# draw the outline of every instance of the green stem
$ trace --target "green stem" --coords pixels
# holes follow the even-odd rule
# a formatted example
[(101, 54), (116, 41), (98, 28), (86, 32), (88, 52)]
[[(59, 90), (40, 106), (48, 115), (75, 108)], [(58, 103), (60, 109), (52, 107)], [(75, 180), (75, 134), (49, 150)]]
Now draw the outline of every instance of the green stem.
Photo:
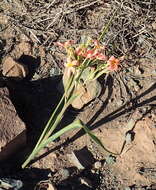
[(53, 132), (58, 125), (61, 121), (66, 110), (69, 105), (68, 101), (63, 107), (59, 115), (57, 115), (57, 117), (55, 121), (48, 132), (45, 136), (41, 142), (41, 143), (45, 140), (49, 138), (49, 137)]
[[(62, 106), (65, 96), (65, 92), (61, 99), (58, 105), (54, 111), (47, 124), (38, 141), (35, 147), (30, 155), (27, 159), (22, 166), (23, 169), (31, 160), (32, 159), (33, 159), (38, 152), (38, 148), (40, 145), (41, 144), (49, 138), (49, 137), (58, 125), (60, 122), (67, 108), (71, 103), (73, 99), (75, 96), (70, 95), (70, 97), (67, 97), (67, 101), (66, 104), (63, 105), (63, 108)], [(67, 85), (68, 92), (69, 91), (71, 87), (73, 90), (74, 86), (73, 79), (69, 85)], [(57, 111), (61, 108), (59, 107), (62, 107), (62, 109), (60, 113), (56, 116), (55, 115), (59, 112)]]
[(61, 99), (59, 103), (52, 114), (45, 127), (36, 145), (34, 149), (37, 147), (38, 147), (38, 146), (44, 137), (48, 130), (50, 125), (53, 123), (51, 122), (54, 122), (55, 115), (63, 103), (65, 96), (65, 94), (64, 94)]
[(105, 147), (99, 139), (87, 128), (88, 127), (84, 125), (81, 120), (77, 120), (75, 121), (62, 129), (57, 132), (45, 140), (41, 143), (40, 143), (38, 147), (34, 150), (33, 151), (25, 162), (23, 163), (22, 168), (25, 168), (29, 163), (41, 149), (45, 147), (45, 146), (59, 137), (63, 134), (67, 132), (68, 131), (78, 128), (83, 128), (84, 130), (91, 138), (93, 140), (106, 151), (111, 154), (115, 155), (119, 155), (118, 153), (114, 153), (110, 151), (106, 148)]
[(38, 152), (48, 144), (56, 139), (68, 131), (71, 130), (78, 128), (82, 127), (81, 126), (79, 122), (79, 120), (77, 120), (75, 121), (62, 129), (57, 132), (47, 139), (41, 144), (40, 145), (37, 150), (37, 152)]
[(117, 12), (119, 8), (117, 8), (115, 12), (113, 14), (108, 23), (103, 27), (102, 32), (98, 40), (99, 41), (101, 41), (102, 40), (104, 36), (107, 32), (115, 16), (115, 15)]
[(66, 89), (65, 87), (65, 92), (62, 97), (59, 103), (52, 114), (45, 127), (37, 143), (34, 148), (34, 149), (38, 147), (38, 146), (41, 142), (44, 138), (45, 140), (45, 136), (47, 136), (46, 134), (50, 132), (48, 132), (50, 127), (55, 121), (55, 117), (57, 117), (56, 115), (58, 111), (62, 105), (64, 101), (67, 90), (69, 89), (73, 81), (73, 74), (71, 78), (70, 76), (70, 79), (68, 83)]
[(25, 168), (29, 163), (33, 158), (34, 160), (34, 158), (39, 151), (43, 148), (49, 143), (53, 141), (63, 134), (67, 131), (71, 130), (75, 128), (76, 128), (76, 126), (80, 124), (78, 123), (80, 122), (76, 121), (75, 122), (65, 127), (59, 131), (57, 132), (47, 139), (40, 143), (38, 147), (32, 151), (32, 152), (27, 159), (22, 165), (22, 168)]

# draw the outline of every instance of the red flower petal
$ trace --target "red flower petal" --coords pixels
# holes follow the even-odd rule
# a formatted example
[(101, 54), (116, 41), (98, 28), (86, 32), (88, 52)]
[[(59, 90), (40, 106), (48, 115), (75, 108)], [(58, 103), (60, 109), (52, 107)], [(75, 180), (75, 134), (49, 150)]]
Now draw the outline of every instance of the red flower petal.
[(108, 69), (111, 71), (116, 71), (118, 68), (118, 66), (120, 63), (119, 59), (117, 59), (113, 56), (111, 56), (107, 62), (109, 66)]

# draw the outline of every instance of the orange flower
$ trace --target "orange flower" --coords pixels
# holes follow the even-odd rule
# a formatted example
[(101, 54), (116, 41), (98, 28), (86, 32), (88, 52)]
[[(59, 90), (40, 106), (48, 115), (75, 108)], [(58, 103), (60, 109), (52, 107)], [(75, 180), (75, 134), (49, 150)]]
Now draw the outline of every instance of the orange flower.
[(89, 59), (93, 59), (96, 53), (94, 49), (86, 50), (88, 49), (84, 48), (78, 47), (77, 49), (76, 47), (75, 53), (79, 56), (85, 57)]
[(117, 59), (113, 56), (111, 56), (107, 62), (109, 66), (108, 67), (109, 70), (112, 71), (117, 71), (118, 67), (118, 66), (120, 63), (119, 59)]
[(92, 50), (87, 50), (86, 53), (83, 54), (83, 56), (89, 59), (105, 60), (107, 59), (105, 55), (97, 50), (98, 49), (90, 49)]
[(97, 52), (93, 49), (89, 50), (87, 50), (84, 54), (83, 56), (89, 59), (94, 59), (96, 55)]
[(78, 47), (75, 49), (75, 53), (79, 56), (84, 56), (85, 51), (86, 53), (86, 48), (82, 47)]
[(92, 40), (92, 41), (94, 44), (94, 48), (90, 49), (85, 48), (87, 47), (82, 47), (80, 46), (76, 48), (75, 53), (79, 56), (86, 57), (88, 59), (93, 59), (91, 60), (95, 59), (102, 60), (106, 60), (106, 56), (100, 51), (106, 48), (105, 47), (100, 45), (100, 42), (97, 40)]

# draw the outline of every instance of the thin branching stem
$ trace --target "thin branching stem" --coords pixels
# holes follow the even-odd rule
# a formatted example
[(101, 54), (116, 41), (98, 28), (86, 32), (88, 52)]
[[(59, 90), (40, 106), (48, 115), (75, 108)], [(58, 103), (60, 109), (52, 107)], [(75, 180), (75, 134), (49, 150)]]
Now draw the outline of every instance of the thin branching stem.
[(118, 7), (114, 12), (109, 21), (105, 26), (104, 24), (104, 28), (103, 26), (102, 32), (99, 38), (97, 39), (100, 41), (102, 41), (105, 35), (108, 31), (110, 27), (110, 25), (111, 25), (114, 18), (116, 14), (119, 9)]

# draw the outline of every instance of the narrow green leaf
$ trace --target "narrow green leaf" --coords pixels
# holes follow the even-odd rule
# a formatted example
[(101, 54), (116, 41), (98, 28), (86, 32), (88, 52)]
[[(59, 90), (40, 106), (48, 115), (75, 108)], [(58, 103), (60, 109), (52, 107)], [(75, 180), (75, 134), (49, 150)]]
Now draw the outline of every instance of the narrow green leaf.
[(75, 77), (73, 73), (67, 80), (68, 80), (66, 84), (64, 84), (65, 86), (64, 93), (65, 91), (65, 96), (67, 96), (67, 92), (68, 92), (72, 84), (73, 84), (74, 78)]
[(65, 127), (59, 131), (57, 132), (47, 139), (40, 143), (38, 147), (35, 148), (37, 149), (34, 149), (27, 159), (22, 165), (22, 168), (25, 168), (32, 159), (34, 159), (38, 152), (43, 148), (49, 143), (53, 141), (59, 137), (63, 134), (67, 132), (68, 131), (72, 130), (73, 129), (80, 128), (80, 125), (78, 121), (74, 121), (73, 123)]
[(108, 73), (108, 71), (104, 69), (104, 70), (97, 72), (95, 76), (94, 80), (98, 79), (101, 75)]
[(106, 148), (100, 140), (100, 139), (93, 134), (82, 122), (81, 120), (80, 122), (82, 127), (85, 131), (91, 138), (92, 140), (100, 146), (107, 152), (114, 155), (120, 155), (118, 153), (114, 153)]
[(92, 140), (100, 146), (106, 151), (111, 154), (116, 155), (120, 155), (116, 153), (114, 153), (108, 150), (96, 136), (84, 125), (81, 120), (77, 120), (75, 121), (69, 125), (60, 130), (48, 138), (44, 140), (44, 141), (40, 143), (38, 147), (34, 150), (33, 151), (25, 162), (23, 163), (22, 168), (25, 168), (29, 162), (33, 159), (34, 159), (34, 158), (38, 152), (48, 144), (56, 139), (65, 133), (71, 130), (78, 128), (83, 128), (87, 134), (91, 137)]
[(39, 150), (38, 151), (44, 147), (49, 143), (53, 141), (65, 133), (69, 131), (77, 128), (81, 128), (81, 126), (78, 120), (75, 121), (62, 129), (57, 132), (50, 137), (46, 140), (39, 146)]
[(108, 23), (103, 27), (102, 32), (98, 40), (100, 41), (103, 40), (103, 39), (109, 28), (116, 14), (120, 7), (115, 10), (117, 11), (114, 11), (114, 12)]
[(55, 120), (56, 119), (54, 119), (57, 112), (60, 108), (61, 107), (62, 107), (64, 101), (64, 97), (66, 96), (63, 95), (59, 103), (52, 114), (45, 127), (35, 147), (36, 148), (37, 147), (45, 136), (47, 132), (48, 132), (50, 127)]

